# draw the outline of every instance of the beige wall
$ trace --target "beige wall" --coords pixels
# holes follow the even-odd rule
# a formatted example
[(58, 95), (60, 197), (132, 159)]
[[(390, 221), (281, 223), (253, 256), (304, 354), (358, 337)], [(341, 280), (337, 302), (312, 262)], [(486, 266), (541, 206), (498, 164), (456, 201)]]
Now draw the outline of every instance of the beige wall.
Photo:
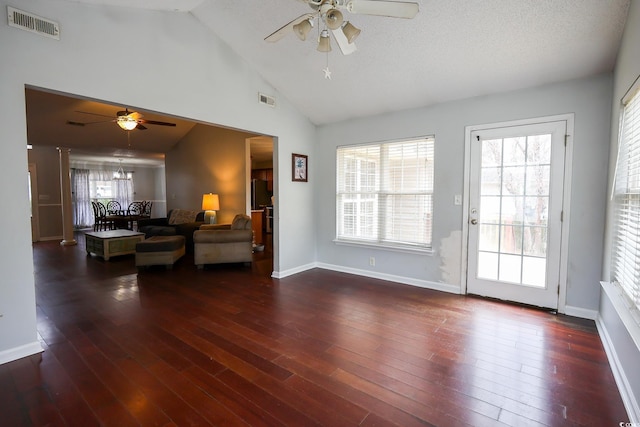
[(256, 135), (228, 129), (213, 127), (199, 124), (195, 126), (175, 148), (166, 154), (165, 161), (166, 170), (167, 210), (175, 208), (201, 210), (202, 195), (210, 192), (219, 194), (221, 210), (217, 214), (219, 223), (229, 223), (237, 213), (247, 212), (246, 201), (247, 176), (246, 161), (246, 139)]

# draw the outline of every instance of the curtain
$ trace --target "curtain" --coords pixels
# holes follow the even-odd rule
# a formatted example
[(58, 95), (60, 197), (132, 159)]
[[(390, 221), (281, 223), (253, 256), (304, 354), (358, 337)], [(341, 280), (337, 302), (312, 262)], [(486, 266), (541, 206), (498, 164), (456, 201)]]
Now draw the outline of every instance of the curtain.
[(113, 184), (112, 188), (113, 192), (113, 198), (120, 204), (123, 209), (126, 209), (133, 200), (134, 189), (133, 188), (133, 181), (131, 177), (124, 179), (113, 179)]
[(126, 209), (133, 200), (134, 192), (134, 186), (131, 172), (127, 174), (127, 179), (115, 179), (114, 176), (116, 171), (112, 170), (94, 169), (82, 169), (76, 168), (71, 170), (72, 177), (72, 203), (74, 228), (88, 228), (93, 226), (95, 220), (91, 203), (92, 200), (99, 200), (105, 203), (109, 200), (115, 200), (119, 202), (122, 209)]
[(72, 183), (72, 197), (73, 219), (74, 229), (87, 228), (93, 226), (94, 221), (92, 208), (90, 202), (91, 197), (90, 192), (90, 184), (89, 180), (90, 172), (88, 169), (72, 169), (71, 173)]

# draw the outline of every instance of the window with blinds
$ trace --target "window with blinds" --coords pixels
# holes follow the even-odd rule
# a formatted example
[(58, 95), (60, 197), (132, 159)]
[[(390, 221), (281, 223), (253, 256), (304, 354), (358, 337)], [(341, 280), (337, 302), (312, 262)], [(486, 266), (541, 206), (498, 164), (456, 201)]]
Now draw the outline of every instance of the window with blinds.
[(614, 218), (614, 230), (612, 250), (612, 280), (622, 288), (623, 292), (635, 310), (640, 310), (640, 95), (637, 89), (634, 95), (628, 100), (623, 100), (623, 112), (620, 127), (620, 135), (613, 196)]
[(434, 158), (434, 137), (363, 145), (338, 147), (337, 152), (337, 202), (336, 206), (337, 242), (357, 243), (420, 250), (427, 250), (431, 248), (432, 231)]

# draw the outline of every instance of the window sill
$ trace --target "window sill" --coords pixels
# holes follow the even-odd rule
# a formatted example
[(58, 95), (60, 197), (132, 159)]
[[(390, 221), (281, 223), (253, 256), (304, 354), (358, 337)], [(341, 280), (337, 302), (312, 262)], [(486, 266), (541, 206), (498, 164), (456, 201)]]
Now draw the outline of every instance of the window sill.
[(395, 252), (408, 253), (413, 254), (434, 256), (435, 252), (432, 248), (415, 248), (381, 244), (382, 243), (369, 243), (358, 241), (342, 240), (334, 239), (333, 241), (336, 245), (356, 247), (384, 250)]
[(640, 350), (640, 321), (639, 317), (640, 313), (635, 309), (631, 308), (621, 293), (621, 289), (613, 283), (601, 281), (601, 286), (609, 298), (610, 301), (618, 315), (638, 349)]

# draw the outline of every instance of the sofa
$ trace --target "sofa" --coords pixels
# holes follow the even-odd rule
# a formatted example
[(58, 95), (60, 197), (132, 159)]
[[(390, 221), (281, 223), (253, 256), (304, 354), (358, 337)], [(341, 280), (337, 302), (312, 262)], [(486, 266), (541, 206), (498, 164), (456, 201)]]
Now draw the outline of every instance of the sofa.
[(234, 218), (231, 224), (207, 224), (203, 225), (193, 233), (194, 249), (194, 262), (199, 269), (202, 269), (204, 265), (208, 264), (231, 263), (251, 263), (253, 251), (253, 233), (251, 219), (248, 215), (238, 214)]
[(193, 237), (194, 231), (198, 230), (204, 223), (204, 211), (194, 211), (179, 209), (173, 209), (168, 212), (166, 218), (147, 218), (138, 220), (138, 231), (146, 234), (144, 238), (149, 238), (155, 236), (162, 236), (181, 235), (185, 237), (185, 248), (186, 252), (193, 253)]

